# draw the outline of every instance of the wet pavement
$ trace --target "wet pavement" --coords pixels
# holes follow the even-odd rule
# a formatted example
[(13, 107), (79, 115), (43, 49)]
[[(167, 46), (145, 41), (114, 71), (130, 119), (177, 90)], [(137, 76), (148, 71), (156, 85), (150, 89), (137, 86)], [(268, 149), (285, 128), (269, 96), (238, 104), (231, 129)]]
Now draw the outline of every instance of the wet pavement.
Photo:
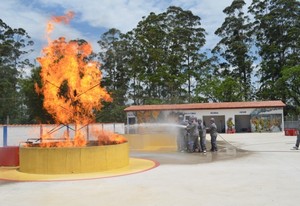
[[(158, 167), (141, 173), (89, 180), (41, 182), (26, 182), (0, 181), (0, 204), (8, 206), (20, 205), (25, 206), (34, 205), (70, 205), (74, 206), (85, 205), (131, 205), (135, 206), (187, 205), (192, 206), (209, 205), (234, 206), (247, 205), (251, 206), (270, 205), (296, 205), (300, 200), (300, 175), (300, 151), (291, 150), (296, 140), (295, 136), (285, 136), (281, 133), (269, 134), (221, 134), (218, 138), (219, 152), (197, 153), (184, 153), (178, 152), (171, 148), (159, 148), (155, 150), (131, 151), (129, 156), (154, 160), (160, 163)], [(207, 144), (209, 149), (209, 138)]]
[(151, 150), (145, 151), (146, 150), (136, 152), (136, 151), (131, 152), (131, 156), (139, 158), (152, 159), (158, 161), (161, 165), (168, 164), (183, 165), (208, 163), (220, 161), (231, 160), (244, 157), (251, 154), (251, 152), (244, 150), (239, 149), (232, 146), (223, 141), (218, 141), (218, 145), (219, 151), (217, 152), (209, 152), (209, 149), (206, 153), (192, 152), (194, 153), (181, 152), (177, 152), (175, 148), (170, 149), (164, 149), (152, 151)]

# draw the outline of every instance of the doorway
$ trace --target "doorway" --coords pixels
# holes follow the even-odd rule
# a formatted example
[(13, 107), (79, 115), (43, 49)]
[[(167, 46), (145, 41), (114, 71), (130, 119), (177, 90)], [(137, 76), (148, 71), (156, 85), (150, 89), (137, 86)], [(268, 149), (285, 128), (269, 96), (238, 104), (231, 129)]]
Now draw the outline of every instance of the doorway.
[(237, 133), (247, 132), (251, 132), (250, 117), (250, 115), (235, 115), (235, 128)]

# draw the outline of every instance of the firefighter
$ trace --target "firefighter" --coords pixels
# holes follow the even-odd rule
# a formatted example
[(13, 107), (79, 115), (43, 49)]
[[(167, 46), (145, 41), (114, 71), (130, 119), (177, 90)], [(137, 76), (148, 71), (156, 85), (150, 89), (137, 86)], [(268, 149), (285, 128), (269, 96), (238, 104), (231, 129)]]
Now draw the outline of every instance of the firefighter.
[(206, 127), (204, 123), (203, 123), (201, 119), (199, 119), (198, 122), (198, 128), (200, 140), (200, 143), (199, 148), (200, 152), (206, 153)]
[(186, 129), (188, 134), (188, 152), (194, 152), (197, 148), (196, 149), (197, 145), (199, 132), (198, 130), (198, 126), (197, 119), (193, 117), (191, 119), (190, 117), (189, 123)]
[(217, 135), (218, 135), (217, 131), (217, 127), (215, 123), (215, 119), (213, 118), (211, 118), (210, 121), (210, 128), (211, 144), (211, 150), (209, 150), (213, 152), (218, 151), (217, 144)]
[(297, 137), (295, 145), (293, 148), (294, 150), (298, 150), (299, 149), (300, 139), (300, 124), (299, 122), (297, 133)]
[(185, 130), (187, 123), (183, 121), (183, 115), (179, 115), (178, 120), (178, 124), (179, 124), (178, 128), (177, 139), (177, 150), (181, 152), (184, 152), (185, 151), (187, 147), (186, 142), (186, 130)]

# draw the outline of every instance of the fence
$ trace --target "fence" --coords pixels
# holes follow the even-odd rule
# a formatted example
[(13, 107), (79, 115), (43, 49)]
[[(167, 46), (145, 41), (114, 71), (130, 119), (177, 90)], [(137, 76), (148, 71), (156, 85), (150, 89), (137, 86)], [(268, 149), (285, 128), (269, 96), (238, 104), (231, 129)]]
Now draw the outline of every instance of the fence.
[[(61, 125), (54, 125), (50, 124), (44, 125), (39, 125), (0, 125), (0, 146), (19, 146), (20, 143), (28, 140), (29, 139), (38, 139), (44, 134), (51, 134), (51, 137), (56, 138), (61, 138), (65, 132), (68, 132), (70, 137), (74, 136), (75, 132), (75, 128), (74, 125), (67, 125), (69, 126)], [(83, 135), (87, 137), (87, 140), (94, 138), (94, 131), (108, 131), (120, 134), (125, 134), (125, 128), (124, 123), (93, 123), (95, 124), (83, 125), (76, 127)]]
[(284, 122), (285, 128), (286, 129), (295, 129), (299, 127), (299, 121), (286, 121)]

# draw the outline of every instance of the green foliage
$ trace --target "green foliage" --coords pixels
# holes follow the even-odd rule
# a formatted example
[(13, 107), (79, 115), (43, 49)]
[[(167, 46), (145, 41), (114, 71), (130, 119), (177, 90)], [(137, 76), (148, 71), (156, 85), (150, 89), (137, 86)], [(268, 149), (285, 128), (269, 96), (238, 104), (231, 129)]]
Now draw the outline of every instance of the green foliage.
[(21, 28), (17, 29), (13, 29), (7, 25), (0, 19), (0, 124), (9, 123), (23, 123), (25, 114), (24, 113), (26, 108), (24, 107), (23, 100), (23, 96), (20, 92), (20, 86), (19, 82), (22, 76), (22, 72), (25, 67), (31, 66), (31, 65), (28, 59), (21, 59), (24, 55), (30, 52), (30, 50), (25, 50), (33, 44), (25, 30)]
[(225, 77), (227, 78), (223, 80), (217, 88), (216, 86), (215, 95), (220, 102), (236, 102), (241, 100), (242, 98), (240, 97), (244, 94), (242, 93), (241, 92), (241, 87), (244, 85), (241, 85), (240, 81), (238, 81), (235, 79), (231, 77)]
[[(189, 11), (185, 11), (178, 7), (171, 6), (164, 12), (160, 14), (150, 13), (150, 15), (139, 22), (137, 28), (127, 34), (132, 41), (130, 54), (135, 53), (139, 56), (131, 56), (129, 63), (134, 76), (130, 86), (134, 89), (130, 96), (133, 100), (135, 104), (158, 103), (181, 103), (188, 102), (192, 93), (191, 88), (191, 80), (195, 78), (201, 73), (201, 62), (205, 60), (205, 55), (202, 55), (200, 51), (205, 43), (205, 31), (201, 27), (200, 18), (194, 15)], [(184, 91), (182, 88), (188, 88)]]
[(293, 67), (287, 67), (283, 69), (281, 74), (282, 74), (281, 78), (276, 82), (276, 86), (280, 87), (281, 88), (285, 88), (284, 92), (288, 94), (289, 98), (289, 102), (286, 102), (290, 105), (294, 105), (289, 107), (288, 107), (286, 112), (288, 113), (292, 113), (295, 115), (299, 115), (300, 113), (300, 77), (299, 79), (300, 73), (300, 65)]
[(113, 103), (105, 103), (101, 111), (97, 112), (97, 121), (108, 122), (124, 122), (125, 118), (123, 108), (124, 110), (127, 99), (126, 96), (130, 79), (129, 70), (127, 61), (128, 57), (128, 48), (129, 44), (125, 38), (122, 38), (123, 34), (118, 30), (113, 28), (103, 34), (98, 42), (102, 52), (98, 54), (99, 59), (102, 63), (100, 70), (104, 73), (102, 80), (101, 85), (107, 89), (113, 99)]
[(255, 19), (253, 23), (252, 34), (256, 40), (256, 44), (261, 61), (259, 65), (258, 77), (261, 85), (257, 94), (260, 99), (280, 99), (287, 103), (290, 102), (290, 98), (286, 88), (288, 88), (284, 81), (279, 82), (282, 76), (284, 68), (287, 68), (299, 65), (300, 47), (300, 2), (296, 0), (264, 0), (262, 1), (254, 0), (249, 8), (249, 12), (254, 15)]
[(126, 123), (126, 116), (124, 110), (127, 107), (124, 105), (119, 105), (112, 103), (105, 103), (107, 102), (103, 103), (104, 107), (100, 110), (102, 111), (97, 112), (96, 116), (96, 120), (97, 122), (112, 123), (118, 122), (119, 123)]
[[(244, 15), (243, 8), (246, 3), (242, 0), (234, 0), (230, 6), (225, 8), (223, 12), (227, 15), (221, 27), (216, 30), (215, 34), (222, 38), (218, 43), (214, 49), (212, 50), (214, 54), (219, 55), (223, 58), (224, 63), (220, 64), (220, 74), (225, 76), (230, 79), (231, 77), (236, 78), (239, 82), (239, 91), (235, 98), (224, 99), (227, 101), (248, 101), (252, 99), (252, 95), (253, 91), (251, 87), (251, 77), (253, 69), (252, 66), (254, 58), (251, 55), (251, 38), (247, 35), (249, 31), (250, 27), (249, 18)], [(217, 90), (224, 90), (219, 93), (226, 93), (231, 90), (226, 87), (222, 87)], [(225, 97), (221, 97), (221, 101)]]
[(35, 89), (35, 85), (41, 87), (41, 79), (40, 75), (41, 67), (38, 67), (31, 70), (31, 76), (22, 80), (21, 82), (22, 94), (24, 94), (24, 103), (26, 106), (28, 117), (27, 115), (26, 123), (39, 123), (37, 124), (44, 123), (54, 123), (54, 121), (50, 114), (44, 109), (43, 104), (43, 96), (42, 94), (38, 94)]

